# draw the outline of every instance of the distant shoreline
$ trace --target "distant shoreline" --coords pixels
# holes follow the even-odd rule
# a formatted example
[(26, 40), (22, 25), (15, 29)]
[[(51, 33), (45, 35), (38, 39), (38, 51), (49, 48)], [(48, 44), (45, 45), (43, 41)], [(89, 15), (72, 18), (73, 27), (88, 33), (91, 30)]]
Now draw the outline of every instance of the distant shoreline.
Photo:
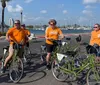
[[(65, 37), (76, 36), (80, 35), (83, 36), (84, 35), (85, 36), (89, 35), (90, 37), (90, 33), (71, 33), (67, 34), (68, 33), (64, 34)], [(37, 38), (45, 38), (45, 35), (43, 35), (39, 34), (41, 35), (36, 35)]]

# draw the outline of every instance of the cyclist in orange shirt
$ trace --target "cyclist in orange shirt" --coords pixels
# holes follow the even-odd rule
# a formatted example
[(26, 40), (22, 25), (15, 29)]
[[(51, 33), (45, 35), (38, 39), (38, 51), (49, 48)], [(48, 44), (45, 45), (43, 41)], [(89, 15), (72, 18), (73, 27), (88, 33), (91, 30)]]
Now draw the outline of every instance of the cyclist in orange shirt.
[[(4, 67), (3, 67), (1, 72), (4, 73), (6, 69), (6, 66), (8, 62), (11, 58), (13, 54), (14, 51), (13, 46), (15, 41), (16, 43), (24, 45), (25, 41), (25, 36), (26, 36), (24, 32), (21, 28), (20, 26), (20, 22), (21, 21), (17, 20), (16, 19), (14, 27), (9, 29), (6, 34), (6, 41), (7, 39), (10, 43), (9, 48), (9, 54), (7, 58), (6, 58), (4, 63)], [(21, 54), (20, 56), (22, 56)]]
[[(92, 45), (92, 46), (97, 44), (99, 47), (100, 50), (100, 25), (99, 24), (95, 24), (94, 27), (93, 31), (91, 33), (90, 45)], [(100, 52), (98, 53), (96, 53), (96, 60), (99, 61), (100, 61)]]
[(60, 35), (61, 39), (65, 36), (63, 35), (62, 31), (55, 25), (57, 24), (56, 20), (52, 19), (49, 21), (49, 27), (46, 28), (45, 34), (46, 42), (47, 54), (46, 58), (47, 66), (48, 71), (51, 67), (49, 62), (51, 54), (51, 52), (52, 52), (54, 47), (55, 47), (52, 41), (52, 39), (57, 40), (58, 40)]
[(24, 31), (26, 35), (25, 42), (26, 46), (29, 47), (29, 41), (28, 36), (29, 38), (31, 34), (29, 30), (27, 29), (26, 28), (25, 24), (21, 25), (21, 27)]

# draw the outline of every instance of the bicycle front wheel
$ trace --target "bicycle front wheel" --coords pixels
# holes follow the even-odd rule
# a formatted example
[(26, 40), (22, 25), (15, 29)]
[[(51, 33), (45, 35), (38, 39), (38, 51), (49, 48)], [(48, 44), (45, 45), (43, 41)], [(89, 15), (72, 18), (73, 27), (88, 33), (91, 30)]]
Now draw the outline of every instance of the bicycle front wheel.
[(97, 64), (94, 69), (90, 69), (87, 74), (86, 81), (87, 85), (99, 85), (100, 83), (100, 64)]
[[(23, 75), (23, 63), (21, 59), (19, 58), (17, 58), (16, 61), (11, 64), (9, 71), (9, 75), (11, 80), (15, 83), (19, 82)], [(17, 55), (17, 57), (18, 57), (18, 56)]]
[(65, 81), (68, 77), (69, 76), (65, 74), (65, 72), (61, 70), (58, 62), (56, 61), (58, 60), (54, 60), (52, 63), (52, 73), (56, 80), (61, 81)]

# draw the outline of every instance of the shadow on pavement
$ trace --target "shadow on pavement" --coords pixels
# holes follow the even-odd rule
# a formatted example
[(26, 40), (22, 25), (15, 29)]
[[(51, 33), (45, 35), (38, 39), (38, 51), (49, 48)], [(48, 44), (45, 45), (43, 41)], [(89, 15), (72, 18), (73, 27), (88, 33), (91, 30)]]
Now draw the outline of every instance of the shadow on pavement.
[(31, 83), (39, 80), (45, 77), (46, 76), (46, 72), (44, 71), (32, 71), (31, 73), (29, 72), (24, 73), (23, 77), (26, 76), (27, 76), (27, 79), (23, 78), (18, 84), (22, 84)]
[(32, 58), (31, 62), (33, 62), (29, 65), (25, 65), (24, 69), (24, 73), (23, 77), (19, 83), (17, 84), (22, 84), (34, 82), (39, 80), (45, 77), (46, 76), (46, 72), (45, 71), (44, 72), (45, 68), (44, 64), (40, 64), (41, 59), (40, 61), (40, 55), (36, 54), (32, 54)]

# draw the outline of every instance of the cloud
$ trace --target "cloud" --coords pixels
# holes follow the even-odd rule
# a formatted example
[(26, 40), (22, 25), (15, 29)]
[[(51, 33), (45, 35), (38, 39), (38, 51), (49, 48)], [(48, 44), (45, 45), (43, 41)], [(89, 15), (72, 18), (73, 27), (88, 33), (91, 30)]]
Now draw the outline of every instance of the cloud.
[(100, 0), (83, 0), (84, 5), (85, 4), (89, 4), (98, 3), (100, 2)]
[(34, 0), (25, 0), (25, 3), (29, 3), (33, 1)]
[(88, 10), (83, 10), (82, 13), (88, 16), (93, 16), (92, 11)]
[(46, 14), (48, 12), (45, 10), (41, 10), (40, 13)]
[(8, 12), (21, 12), (19, 11), (23, 10), (23, 9), (18, 3), (15, 8), (11, 5), (7, 5), (7, 8)]
[(89, 6), (91, 5), (86, 5), (85, 8), (88, 9), (94, 8), (95, 7)]
[(64, 6), (64, 4), (59, 4), (58, 6), (59, 8), (63, 8)]
[(23, 15), (23, 20), (24, 22), (29, 21), (34, 21), (32, 22), (37, 21), (44, 20), (46, 18), (42, 17), (29, 17), (25, 15)]
[(67, 10), (63, 10), (63, 14), (67, 14), (68, 13)]

